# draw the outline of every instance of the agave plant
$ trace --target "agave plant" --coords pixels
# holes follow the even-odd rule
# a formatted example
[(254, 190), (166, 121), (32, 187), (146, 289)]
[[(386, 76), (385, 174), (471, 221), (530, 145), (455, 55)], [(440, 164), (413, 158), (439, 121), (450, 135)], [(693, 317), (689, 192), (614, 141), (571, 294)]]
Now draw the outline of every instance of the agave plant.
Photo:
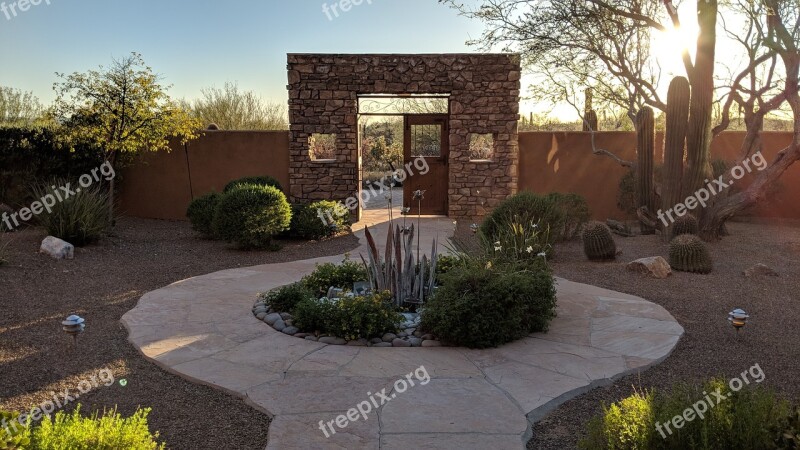
[[(383, 258), (368, 227), (365, 230), (369, 250), (366, 258), (361, 257), (367, 271), (369, 284), (374, 292), (388, 291), (392, 293), (395, 303), (398, 307), (402, 307), (404, 303), (417, 304), (422, 304), (432, 292), (434, 288), (437, 259), (438, 241), (433, 241), (430, 261), (425, 254), (417, 265), (414, 261), (414, 246), (415, 228), (412, 224), (407, 233), (390, 223)], [(419, 237), (416, 244), (419, 245)]]

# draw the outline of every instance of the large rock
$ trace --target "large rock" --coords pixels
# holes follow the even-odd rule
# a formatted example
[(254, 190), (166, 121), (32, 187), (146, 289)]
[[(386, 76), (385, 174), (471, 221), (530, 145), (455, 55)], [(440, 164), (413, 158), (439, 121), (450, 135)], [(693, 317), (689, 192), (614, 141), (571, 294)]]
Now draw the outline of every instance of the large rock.
[(40, 253), (44, 253), (55, 259), (74, 259), (74, 246), (71, 244), (58, 238), (51, 236), (47, 236), (42, 242), (40, 250)]
[(769, 276), (776, 277), (780, 275), (777, 272), (768, 266), (762, 263), (760, 263), (749, 268), (743, 272), (745, 277), (750, 278), (758, 275), (765, 276)]
[(672, 271), (668, 262), (662, 256), (657, 256), (655, 257), (643, 258), (632, 262), (627, 265), (628, 270), (650, 275), (655, 278), (662, 279), (666, 278), (671, 275)]

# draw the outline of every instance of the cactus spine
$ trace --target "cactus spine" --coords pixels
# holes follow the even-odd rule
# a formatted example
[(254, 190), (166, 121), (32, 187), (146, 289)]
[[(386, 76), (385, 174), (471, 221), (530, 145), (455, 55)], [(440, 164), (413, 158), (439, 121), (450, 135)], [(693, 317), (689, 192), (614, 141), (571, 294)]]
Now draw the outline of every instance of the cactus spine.
[[(650, 213), (654, 213), (656, 209), (653, 185), (654, 158), (655, 144), (655, 132), (654, 113), (652, 108), (645, 106), (638, 112), (636, 117), (637, 137), (637, 167), (636, 186), (638, 207), (646, 207)], [(642, 234), (653, 234), (655, 230), (641, 222), (640, 226)]]
[(672, 268), (679, 271), (705, 274), (710, 273), (713, 269), (713, 262), (704, 242), (698, 237), (693, 235), (685, 234), (675, 238), (670, 242), (669, 249), (669, 262)]
[(582, 234), (585, 254), (591, 260), (612, 260), (616, 258), (616, 245), (609, 227), (600, 222), (593, 221), (587, 224)]
[[(664, 149), (664, 159), (662, 197), (662, 211), (667, 212), (681, 202), (684, 153), (688, 126), (690, 95), (690, 85), (686, 77), (675, 77), (670, 84), (668, 94), (666, 117), (666, 125)], [(671, 234), (671, 225), (667, 224), (664, 231), (664, 238), (668, 239)]]

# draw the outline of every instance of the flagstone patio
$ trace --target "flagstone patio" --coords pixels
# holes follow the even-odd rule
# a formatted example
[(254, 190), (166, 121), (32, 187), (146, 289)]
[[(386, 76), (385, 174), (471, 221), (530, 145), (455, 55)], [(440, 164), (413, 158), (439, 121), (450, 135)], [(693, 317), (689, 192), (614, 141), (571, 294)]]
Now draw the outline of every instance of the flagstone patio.
[[(250, 310), (257, 294), (293, 282), (312, 271), (317, 263), (342, 261), (340, 256), (228, 270), (185, 280), (144, 295), (136, 307), (121, 318), (129, 332), (129, 340), (149, 359), (161, 367), (195, 382), (219, 388), (244, 399), (249, 404), (273, 417), (267, 449), (343, 448), (386, 449), (423, 448), (427, 449), (478, 448), (522, 449), (529, 438), (531, 423), (568, 399), (622, 375), (654, 365), (668, 357), (684, 330), (666, 310), (641, 298), (558, 279), (558, 315), (547, 334), (536, 334), (496, 349), (476, 350), (461, 348), (388, 348), (332, 346), (284, 335), (255, 318)], [(365, 420), (359, 419), (327, 438), (320, 429), (320, 421), (332, 421), (385, 387), (390, 399)], [(453, 223), (443, 218), (424, 218), (422, 223), (423, 249), (430, 248), (433, 237), (443, 240), (452, 233)], [(431, 376), (430, 383), (395, 392), (394, 382), (423, 366)], [(378, 211), (363, 221), (373, 225), (381, 222)], [(362, 246), (351, 254), (355, 258), (363, 252), (363, 230), (357, 230)], [(379, 243), (385, 226), (378, 226), (375, 234)], [(224, 411), (212, 412), (224, 418)]]

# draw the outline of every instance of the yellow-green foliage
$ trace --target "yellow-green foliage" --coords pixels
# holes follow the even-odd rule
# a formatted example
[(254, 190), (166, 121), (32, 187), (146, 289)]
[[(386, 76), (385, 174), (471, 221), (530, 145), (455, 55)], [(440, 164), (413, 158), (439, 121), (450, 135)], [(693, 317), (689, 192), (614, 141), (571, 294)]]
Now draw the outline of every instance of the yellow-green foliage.
[(19, 424), (18, 419), (20, 413), (12, 413), (4, 411), (0, 411), (0, 449), (5, 449), (12, 450), (28, 448), (30, 441), (27, 428)]
[(147, 418), (151, 409), (138, 410), (132, 417), (122, 418), (115, 409), (104, 413), (102, 417), (95, 414), (90, 417), (81, 417), (79, 406), (71, 415), (59, 411), (53, 419), (45, 418), (40, 425), (31, 431), (31, 448), (39, 450), (160, 450), (165, 448), (165, 444), (157, 442), (158, 433), (152, 434), (148, 427)]
[(581, 442), (581, 448), (588, 449), (596, 449), (603, 448), (611, 450), (640, 450), (649, 449), (648, 445), (654, 431), (653, 420), (653, 394), (638, 392), (604, 409), (603, 415), (592, 420), (589, 425), (592, 441), (585, 440)]

